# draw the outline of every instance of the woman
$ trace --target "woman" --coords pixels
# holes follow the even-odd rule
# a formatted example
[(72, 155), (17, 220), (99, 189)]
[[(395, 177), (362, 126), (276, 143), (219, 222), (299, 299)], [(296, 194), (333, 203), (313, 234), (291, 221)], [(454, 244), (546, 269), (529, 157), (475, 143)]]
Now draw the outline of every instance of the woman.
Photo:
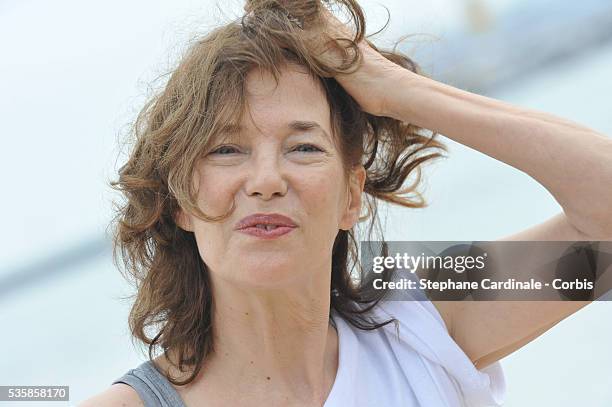
[[(354, 277), (349, 262), (358, 267), (354, 226), (370, 217), (370, 231), (376, 220), (376, 198), (411, 208), (426, 206), (416, 189), (419, 180), (402, 190), (406, 177), (420, 171), (420, 164), (440, 156), (445, 147), (434, 138), (438, 132), (528, 173), (550, 191), (565, 210), (561, 214), (505, 240), (607, 240), (612, 236), (612, 142), (603, 135), (565, 120), (456, 89), (423, 76), (414, 62), (399, 53), (379, 51), (364, 38), (365, 26), (361, 7), (353, 0), (338, 0), (351, 12), (356, 30), (342, 24), (319, 1), (248, 1), (244, 18), (214, 30), (194, 45), (176, 68), (163, 91), (148, 103), (135, 124), (136, 144), (115, 185), (128, 199), (118, 212), (115, 246), (139, 290), (129, 318), (133, 335), (149, 346), (149, 360), (119, 378), (108, 389), (84, 402), (80, 406), (261, 406), (453, 406), (501, 405), (506, 387), (499, 360), (524, 345), (587, 303), (581, 302), (471, 302), (384, 301), (384, 292), (370, 290), (367, 270)], [(368, 215), (361, 216), (361, 206), (368, 206)], [(152, 357), (158, 346), (164, 353)]]

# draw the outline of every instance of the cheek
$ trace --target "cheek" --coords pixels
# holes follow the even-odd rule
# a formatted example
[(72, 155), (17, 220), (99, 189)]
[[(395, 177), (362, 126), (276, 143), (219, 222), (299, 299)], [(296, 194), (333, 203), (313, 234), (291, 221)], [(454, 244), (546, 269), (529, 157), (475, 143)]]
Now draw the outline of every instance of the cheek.
[(337, 176), (328, 172), (322, 173), (310, 173), (306, 182), (302, 181), (303, 187), (303, 196), (307, 202), (307, 209), (309, 216), (313, 216), (319, 224), (329, 225), (330, 228), (335, 229), (341, 215), (341, 211), (344, 206), (342, 199), (342, 187)]
[(309, 253), (316, 252), (331, 256), (333, 245), (338, 233), (340, 226), (340, 222), (344, 205), (341, 201), (342, 195), (342, 188), (337, 177), (332, 175), (328, 172), (323, 175), (325, 176), (309, 178), (309, 183), (304, 187), (308, 189), (302, 196), (308, 196), (308, 199), (302, 198), (303, 204), (307, 212), (307, 219), (312, 227), (309, 227), (306, 238)]
[[(198, 206), (206, 215), (215, 217), (225, 214), (231, 209), (232, 201), (235, 196), (235, 188), (230, 179), (222, 174), (216, 174), (214, 172), (207, 172), (207, 176), (199, 178), (199, 183)], [(209, 222), (196, 218), (191, 217), (194, 225), (194, 233), (200, 254), (204, 262), (213, 267), (223, 261), (226, 255), (227, 248), (226, 245), (228, 239), (225, 234), (228, 229), (227, 222), (231, 222), (231, 217), (221, 222)]]
[(231, 178), (216, 170), (211, 170), (207, 172), (205, 177), (200, 178), (199, 185), (198, 206), (207, 214), (211, 216), (218, 216), (227, 212), (230, 208), (237, 188)]

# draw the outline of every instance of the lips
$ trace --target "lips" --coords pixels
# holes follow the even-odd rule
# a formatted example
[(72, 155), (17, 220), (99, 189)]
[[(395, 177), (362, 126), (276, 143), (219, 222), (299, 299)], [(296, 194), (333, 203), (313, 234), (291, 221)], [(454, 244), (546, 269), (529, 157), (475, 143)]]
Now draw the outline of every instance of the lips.
[(273, 229), (273, 227), (285, 227), (294, 228), (298, 226), (292, 219), (284, 215), (277, 213), (266, 214), (264, 213), (255, 213), (257, 214), (250, 215), (240, 220), (235, 227), (235, 231), (252, 227), (257, 227), (263, 230), (269, 229)]

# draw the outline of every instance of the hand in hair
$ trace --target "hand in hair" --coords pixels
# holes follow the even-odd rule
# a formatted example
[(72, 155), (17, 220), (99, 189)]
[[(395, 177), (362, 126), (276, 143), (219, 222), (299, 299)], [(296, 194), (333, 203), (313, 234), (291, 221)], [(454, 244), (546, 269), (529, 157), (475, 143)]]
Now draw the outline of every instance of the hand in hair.
[[(411, 74), (409, 70), (393, 62), (381, 54), (373, 44), (363, 37), (365, 33), (365, 22), (363, 29), (363, 34), (356, 37), (347, 25), (339, 20), (323, 5), (320, 9), (324, 21), (325, 33), (332, 38), (347, 38), (354, 39), (361, 54), (362, 60), (353, 72), (336, 74), (335, 78), (340, 84), (358, 103), (365, 112), (378, 116), (388, 116), (386, 99), (392, 92), (388, 91), (397, 87), (399, 76)], [(327, 55), (331, 58), (336, 58), (341, 61), (340, 55), (333, 47)]]
[[(354, 31), (348, 25), (343, 23), (331, 12), (321, 3), (320, 12), (323, 23), (318, 28), (331, 38), (342, 38), (354, 40), (361, 54), (362, 61), (356, 65), (357, 69), (335, 75), (335, 78), (340, 84), (355, 100), (365, 112), (378, 116), (387, 116), (386, 98), (390, 94), (389, 90), (398, 85), (398, 76), (410, 74), (409, 70), (395, 63), (383, 56), (373, 44), (364, 38), (365, 32), (365, 17), (361, 33), (355, 35)], [(328, 48), (323, 46), (326, 57), (335, 59), (339, 62), (343, 60), (335, 46)], [(313, 37), (319, 44), (321, 39), (326, 36), (314, 35)], [(357, 8), (351, 8), (351, 12), (362, 13), (358, 5)], [(347, 1), (349, 7), (353, 1)]]
[[(303, 32), (305, 43), (311, 55), (315, 56), (324, 66), (336, 67), (334, 77), (340, 84), (355, 100), (365, 112), (378, 116), (386, 116), (388, 112), (386, 106), (386, 98), (397, 85), (399, 76), (411, 74), (412, 67), (399, 65), (391, 60), (393, 55), (382, 53), (369, 41), (365, 38), (365, 19), (362, 9), (355, 0), (247, 0), (244, 8), (247, 13), (262, 7), (278, 8), (287, 14), (291, 21), (295, 22), (296, 28)], [(334, 3), (345, 6), (352, 17), (355, 26), (343, 23), (326, 6)], [(361, 63), (354, 63), (356, 49), (361, 56)]]

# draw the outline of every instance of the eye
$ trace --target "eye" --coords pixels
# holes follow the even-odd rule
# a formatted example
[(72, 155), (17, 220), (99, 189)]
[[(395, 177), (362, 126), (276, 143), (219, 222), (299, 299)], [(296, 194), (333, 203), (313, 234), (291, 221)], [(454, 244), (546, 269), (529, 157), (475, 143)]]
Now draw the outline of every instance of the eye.
[(309, 148), (311, 148), (315, 150), (314, 152), (320, 152), (324, 151), (322, 150), (316, 146), (311, 144), (299, 144), (294, 150), (294, 151), (304, 147)]
[(229, 150), (231, 154), (231, 152), (232, 150), (237, 151), (236, 148), (230, 145), (223, 145), (225, 146), (221, 146), (214, 150), (209, 153), (210, 154), (228, 155), (230, 153), (224, 153), (226, 154), (220, 152), (222, 151), (226, 151), (227, 152)]

